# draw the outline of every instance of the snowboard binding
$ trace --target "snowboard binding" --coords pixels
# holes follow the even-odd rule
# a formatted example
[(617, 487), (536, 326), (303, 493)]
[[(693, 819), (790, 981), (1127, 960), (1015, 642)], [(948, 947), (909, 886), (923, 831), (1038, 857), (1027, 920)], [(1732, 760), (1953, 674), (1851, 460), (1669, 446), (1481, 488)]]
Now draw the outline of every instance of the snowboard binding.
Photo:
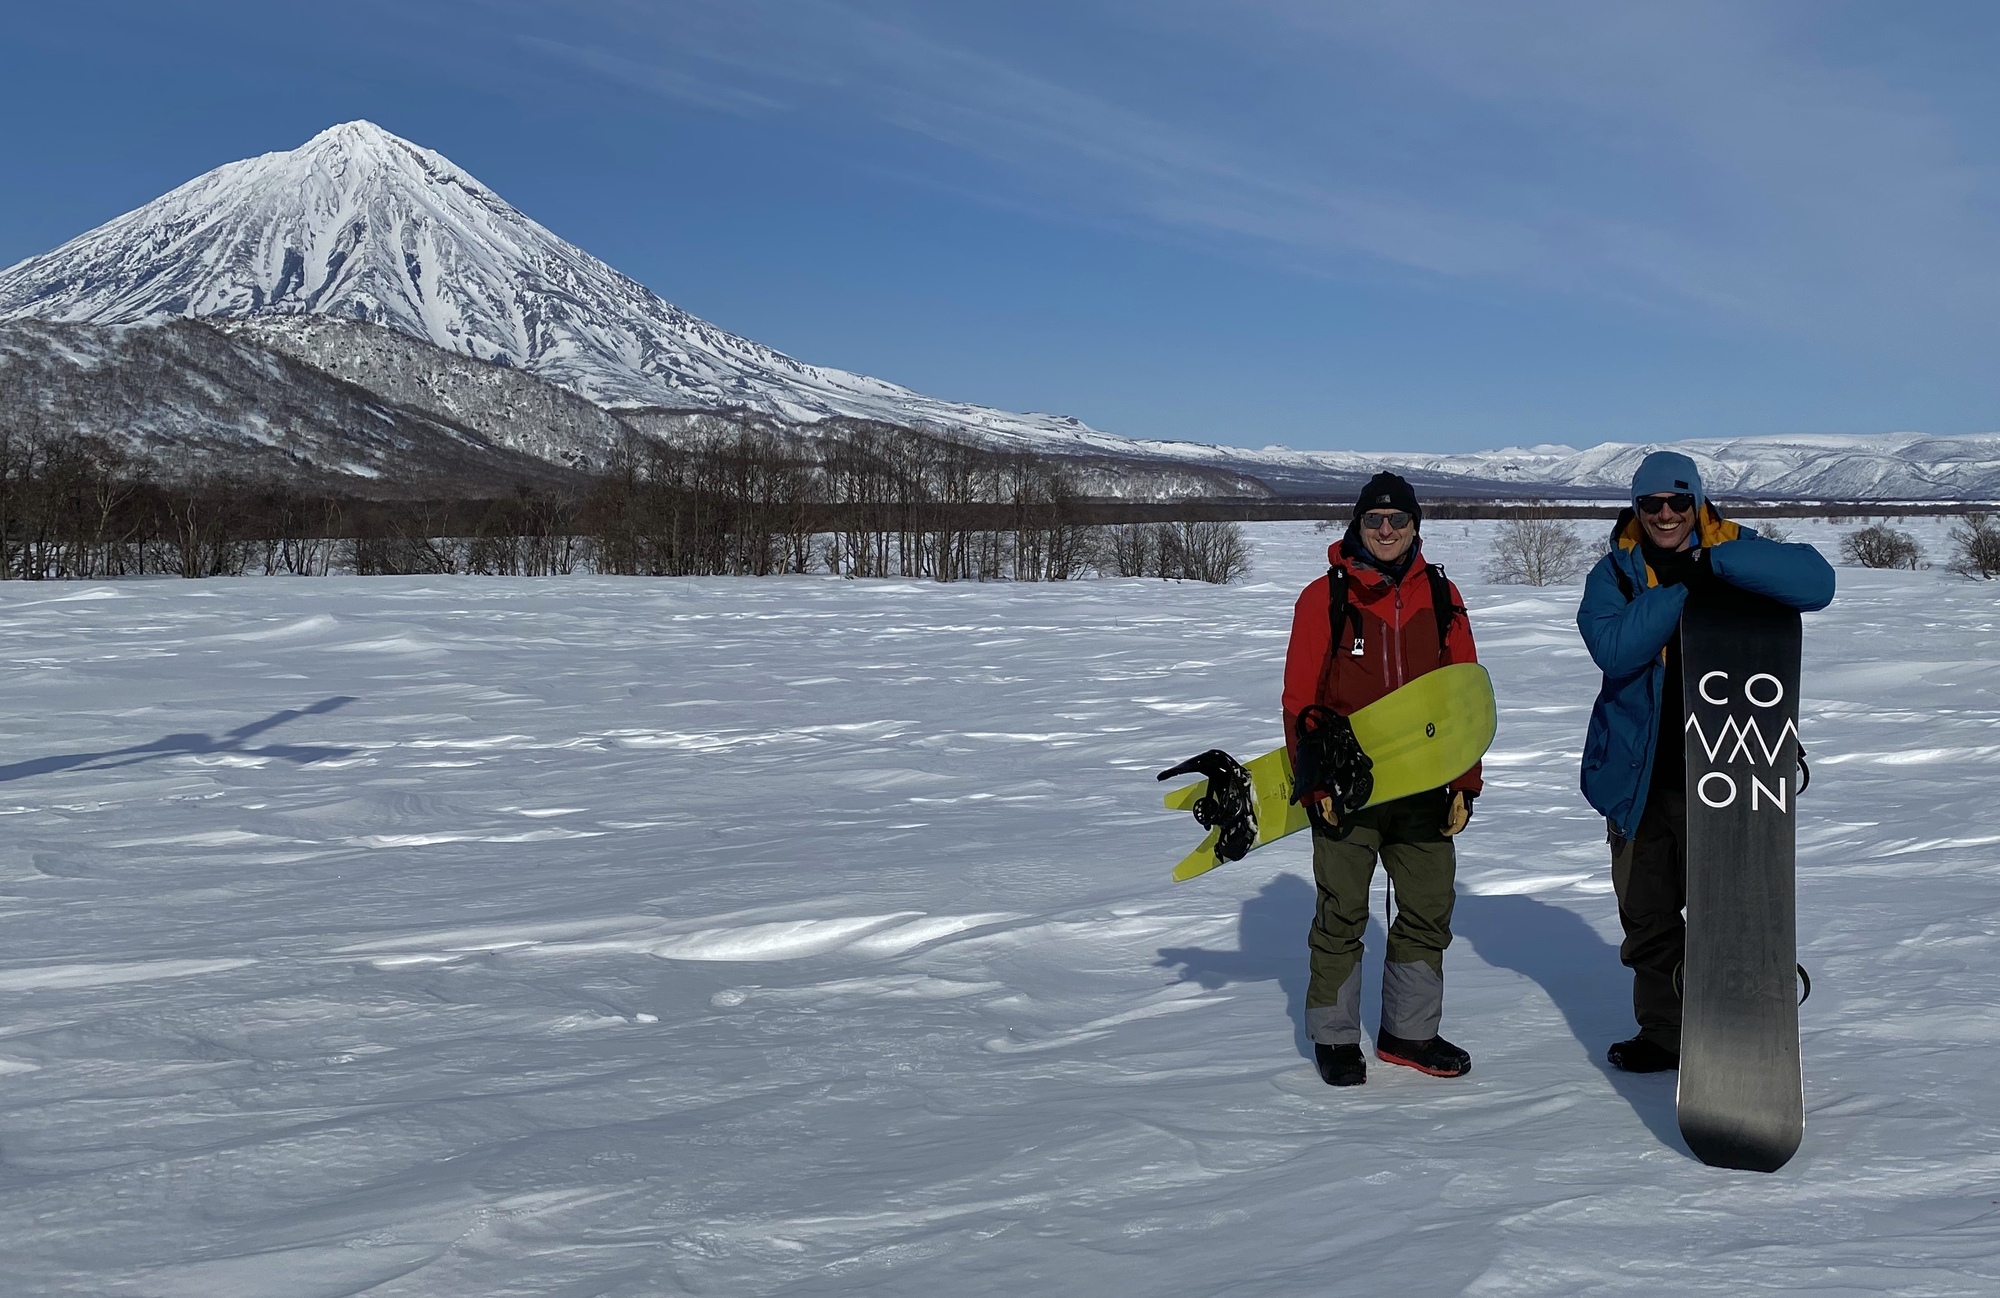
[(1192, 806), (1192, 813), (1202, 828), (1219, 830), (1213, 854), (1219, 861), (1232, 862), (1244, 857), (1257, 842), (1258, 828), (1250, 776), (1243, 766), (1222, 749), (1211, 749), (1160, 773), (1157, 778), (1162, 781), (1186, 774), (1199, 774), (1207, 778), (1209, 788)]
[[(1373, 763), (1358, 743), (1348, 718), (1316, 703), (1302, 711), (1295, 720), (1296, 755), (1292, 802), (1303, 804), (1315, 832), (1330, 838), (1343, 838), (1349, 830), (1347, 818), (1367, 804), (1374, 788)], [(1323, 798), (1332, 801), (1331, 816), (1322, 804)]]

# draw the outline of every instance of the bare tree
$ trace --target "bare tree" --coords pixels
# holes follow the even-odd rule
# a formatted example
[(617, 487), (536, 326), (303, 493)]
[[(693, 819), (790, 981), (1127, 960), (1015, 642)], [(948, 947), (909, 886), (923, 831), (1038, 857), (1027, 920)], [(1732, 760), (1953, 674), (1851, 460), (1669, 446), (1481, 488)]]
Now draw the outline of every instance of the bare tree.
[(1228, 584), (1248, 576), (1250, 568), (1248, 547), (1243, 539), (1240, 525), (1232, 521), (1203, 520), (1155, 524), (1154, 561), (1156, 574), (1164, 578)]
[(1101, 566), (1121, 577), (1143, 577), (1153, 570), (1157, 547), (1156, 528), (1148, 524), (1130, 523), (1103, 528)]
[(1846, 562), (1863, 567), (1881, 569), (1900, 568), (1917, 569), (1922, 561), (1923, 553), (1919, 543), (1908, 533), (1890, 528), (1886, 523), (1878, 523), (1849, 533), (1841, 540), (1841, 554)]
[(1587, 545), (1571, 523), (1549, 516), (1535, 514), (1505, 520), (1500, 524), (1483, 574), (1494, 583), (1539, 586), (1567, 583), (1578, 578), (1590, 556)]
[(1951, 529), (1950, 536), (1955, 548), (1950, 566), (1952, 571), (1984, 580), (2000, 576), (2000, 525), (1990, 513), (1974, 512), (1966, 515)]
[(388, 575), (446, 575), (464, 571), (468, 544), (452, 534), (447, 508), (436, 502), (419, 502), (396, 512), (390, 519), (384, 536), (371, 527), (348, 542), (349, 566), (357, 576)]
[(253, 552), (244, 535), (248, 506), (246, 486), (231, 474), (211, 474), (183, 462), (174, 478), (163, 485), (162, 502), (166, 523), (163, 537), (166, 563), (182, 577), (241, 576)]

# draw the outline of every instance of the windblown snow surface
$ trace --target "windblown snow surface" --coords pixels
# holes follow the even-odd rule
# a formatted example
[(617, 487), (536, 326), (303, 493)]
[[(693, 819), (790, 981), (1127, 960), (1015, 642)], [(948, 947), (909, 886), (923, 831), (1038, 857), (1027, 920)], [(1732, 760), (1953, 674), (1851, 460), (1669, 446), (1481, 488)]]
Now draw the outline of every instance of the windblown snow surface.
[[(2000, 769), (2000, 591), (1941, 573), (1842, 572), (1838, 602), (1807, 620), (1805, 734), (1817, 778), (1802, 799), (1799, 937), (1817, 992), (1803, 1010), (1808, 1132), (1797, 1160), (1774, 1176), (1706, 1169), (1675, 1134), (1672, 1076), (1615, 1076), (1597, 1061), (1630, 1024), (1602, 826), (1574, 789), (1595, 674), (1571, 625), (1577, 591), (1465, 585), (1502, 721), (1463, 861), (1445, 1030), (1476, 1057), (1469, 1079), (1442, 1081), (1377, 1064), (1359, 1092), (1321, 1086), (1300, 1032), (1311, 887), (1302, 838), (1177, 886), (1167, 873), (1199, 831), (1161, 808), (1153, 771), (1214, 743), (1251, 752), (1275, 742), (1278, 667), (1295, 590), (1321, 568), (1324, 539), (1305, 525), (1260, 525), (1255, 582), (1229, 589), (1139, 581), (984, 587), (827, 580), (263, 580), (0, 587), (4, 933), (0, 985), (0, 1248), (9, 1296), (623, 1295), (1990, 1294), (2000, 1290), (2000, 874), (1993, 792)], [(1487, 524), (1437, 526), (1430, 551), (1469, 580)]]

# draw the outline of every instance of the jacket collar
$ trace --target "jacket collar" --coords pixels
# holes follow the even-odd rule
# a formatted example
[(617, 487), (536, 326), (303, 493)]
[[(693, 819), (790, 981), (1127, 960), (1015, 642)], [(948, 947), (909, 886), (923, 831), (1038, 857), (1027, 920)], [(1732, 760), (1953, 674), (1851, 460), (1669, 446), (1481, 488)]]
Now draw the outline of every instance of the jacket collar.
[[(1375, 564), (1371, 556), (1359, 557), (1348, 550), (1349, 541), (1345, 538), (1329, 547), (1328, 556), (1330, 564), (1346, 568), (1351, 586), (1359, 586), (1371, 591), (1385, 591), (1392, 585), (1389, 575)], [(1408, 566), (1400, 581), (1405, 584), (1424, 571), (1427, 565), (1422, 552), (1421, 536), (1414, 540), (1408, 556)], [(1362, 544), (1357, 538), (1353, 543), (1358, 550)]]
[[(1642, 526), (1635, 508), (1628, 506), (1622, 510), (1614, 524), (1612, 539), (1622, 562), (1634, 573), (1643, 572), (1648, 586), (1658, 585), (1657, 576), (1645, 562), (1641, 548)], [(1710, 502), (1704, 501), (1699, 508), (1697, 519), (1697, 539), (1699, 547), (1704, 548), (1739, 539), (1744, 531), (1735, 521), (1725, 520)]]

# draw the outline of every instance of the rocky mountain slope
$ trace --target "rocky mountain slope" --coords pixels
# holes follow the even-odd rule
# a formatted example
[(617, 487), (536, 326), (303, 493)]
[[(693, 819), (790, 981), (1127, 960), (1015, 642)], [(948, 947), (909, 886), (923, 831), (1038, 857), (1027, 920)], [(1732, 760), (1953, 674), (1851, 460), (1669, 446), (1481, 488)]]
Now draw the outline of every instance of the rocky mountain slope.
[(111, 325), (180, 316), (250, 319), (311, 316), (380, 324), (459, 355), (515, 367), (605, 405), (746, 409), (798, 422), (845, 415), (917, 427), (973, 431), (1003, 442), (1092, 444), (1094, 432), (1072, 418), (1011, 413), (930, 398), (888, 382), (801, 362), (694, 317), (534, 222), (446, 158), (359, 120), (328, 129), (297, 149), (226, 164), (43, 255), (0, 272), (0, 317)]
[[(1342, 496), (1378, 467), (1395, 467), (1432, 493), (1480, 496), (1614, 496), (1647, 445), (1518, 448), (1468, 454), (1308, 452), (1124, 439), (1062, 416), (1017, 414), (940, 400), (877, 379), (804, 363), (694, 317), (534, 222), (443, 156), (360, 121), (325, 130), (297, 149), (227, 164), (50, 252), (0, 271), (0, 320), (45, 322), (6, 330), (0, 354), (13, 356), (12, 391), (70, 407), (94, 390), (111, 403), (89, 418), (151, 446), (268, 457), (278, 425), (316, 466), (449, 475), (448, 454), (467, 456), (464, 472), (485, 478), (502, 462), (575, 470), (600, 465), (627, 429), (672, 434), (695, 410), (797, 425), (856, 418), (1071, 458), (1096, 493), (1115, 496), (1257, 495)], [(1774, 499), (2000, 499), (2000, 434), (1945, 438), (1898, 434), (1686, 441), (1717, 494)], [(228, 337), (169, 330), (153, 336), (116, 330), (192, 317), (223, 325)], [(206, 384), (183, 383), (161, 372), (159, 354), (184, 351)], [(271, 386), (272, 366), (308, 366), (319, 376), (288, 392)], [(47, 323), (100, 332), (49, 333)]]
[(287, 481), (299, 486), (395, 495), (444, 492), (503, 493), (519, 482), (550, 483), (571, 480), (575, 474), (533, 450), (519, 449), (530, 437), (495, 437), (422, 406), (403, 404), (200, 321), (182, 320), (147, 326), (64, 324), (22, 320), (0, 324), (0, 408), (10, 435), (93, 436), (153, 461), (163, 473), (226, 471)]

